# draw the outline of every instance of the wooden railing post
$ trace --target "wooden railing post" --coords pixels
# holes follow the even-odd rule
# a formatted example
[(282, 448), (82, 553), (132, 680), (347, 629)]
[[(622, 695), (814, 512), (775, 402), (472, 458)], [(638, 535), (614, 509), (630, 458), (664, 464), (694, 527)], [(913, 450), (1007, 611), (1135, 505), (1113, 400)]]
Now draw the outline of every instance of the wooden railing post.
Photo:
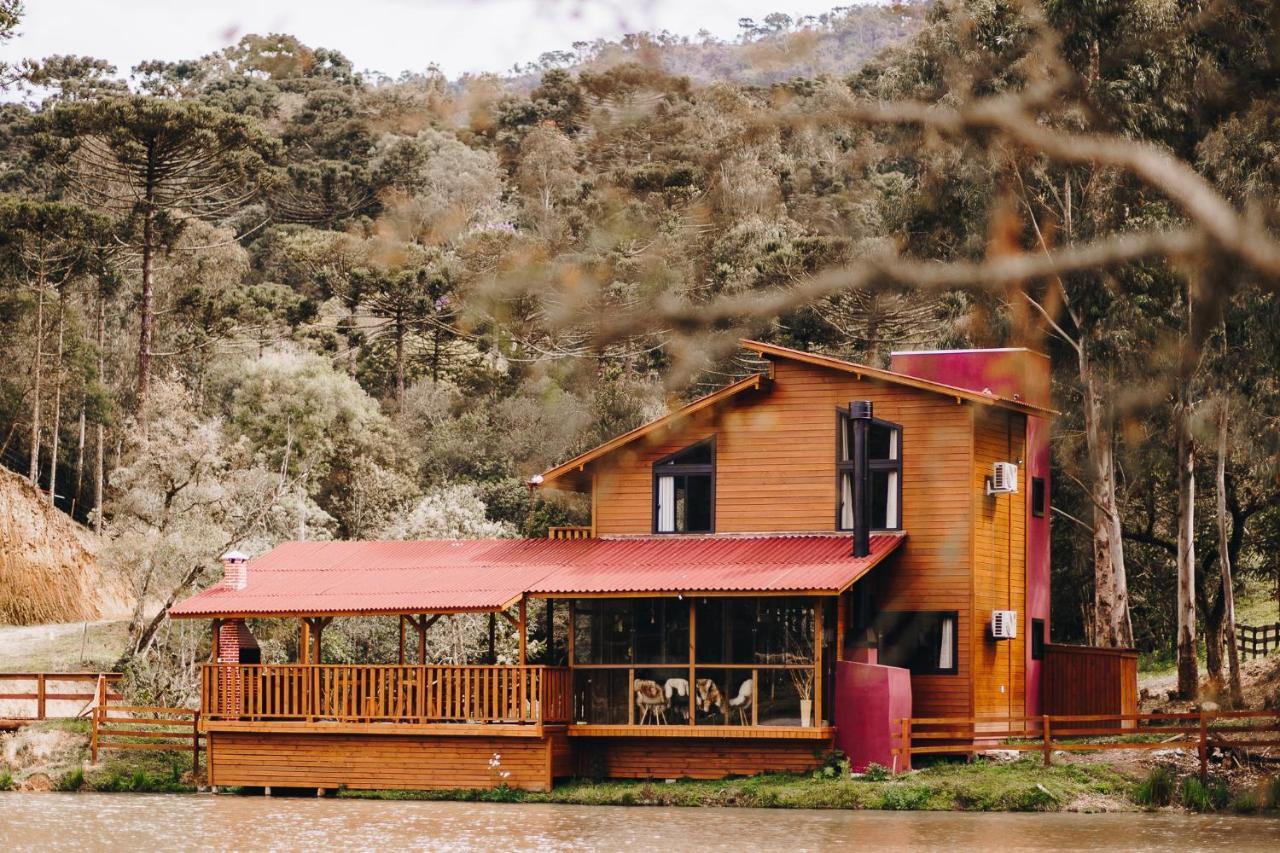
[(44, 672), (37, 674), (37, 720), (45, 720), (46, 704), (46, 678)]
[(1207, 725), (1204, 711), (1200, 709), (1199, 716), (1199, 753), (1200, 775), (1201, 780), (1204, 781), (1207, 777), (1208, 762), (1207, 743)]
[(1051, 745), (1050, 717), (1047, 715), (1042, 715), (1043, 761), (1045, 767), (1051, 766), (1051, 754), (1052, 750)]
[(907, 717), (903, 717), (900, 722), (900, 740), (899, 745), (900, 761), (896, 762), (892, 772), (896, 775), (899, 772), (903, 772), (909, 768), (910, 758), (911, 718)]
[(102, 706), (98, 705), (93, 709), (91, 729), (91, 763), (95, 765), (98, 763), (99, 739), (100, 716), (102, 711)]

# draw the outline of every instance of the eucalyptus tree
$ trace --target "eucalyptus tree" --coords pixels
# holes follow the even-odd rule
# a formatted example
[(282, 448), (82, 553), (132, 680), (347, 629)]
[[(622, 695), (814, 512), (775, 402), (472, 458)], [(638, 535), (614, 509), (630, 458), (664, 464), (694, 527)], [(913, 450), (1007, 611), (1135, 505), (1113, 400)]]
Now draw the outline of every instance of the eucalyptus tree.
[[(95, 248), (105, 236), (105, 223), (103, 219), (76, 205), (9, 197), (0, 202), (0, 261), (34, 298), (36, 305), (33, 337), (34, 355), (31, 367), (30, 448), (28, 480), (38, 486), (42, 436), (43, 380), (46, 360), (44, 350), (46, 304), (53, 295), (59, 307), (58, 326), (58, 359), (62, 354), (62, 313), (67, 288), (92, 269)], [(54, 424), (54, 456), (50, 463), (50, 495), (54, 490), (53, 477), (56, 473), (56, 432), (59, 426)]]
[(118, 217), (116, 239), (140, 256), (138, 355), (136, 388), (139, 406), (146, 398), (152, 371), (154, 325), (155, 265), (158, 253), (175, 245), (190, 218), (224, 220), (257, 198), (270, 181), (280, 146), (251, 121), (196, 102), (136, 96), (62, 104), (37, 118), (35, 125), (40, 153), (57, 168), (70, 195)]

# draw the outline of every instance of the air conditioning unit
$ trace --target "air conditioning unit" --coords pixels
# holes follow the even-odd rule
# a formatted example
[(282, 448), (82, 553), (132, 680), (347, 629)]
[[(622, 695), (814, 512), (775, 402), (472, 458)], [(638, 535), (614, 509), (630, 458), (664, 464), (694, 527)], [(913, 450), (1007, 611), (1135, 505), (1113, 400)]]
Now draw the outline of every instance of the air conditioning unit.
[(993, 464), (993, 472), (987, 482), (986, 495), (1012, 494), (1018, 492), (1018, 469), (1014, 463), (1004, 462), (998, 462)]
[(991, 627), (991, 634), (994, 639), (1014, 639), (1017, 635), (1017, 611), (1011, 610), (996, 610), (992, 612)]

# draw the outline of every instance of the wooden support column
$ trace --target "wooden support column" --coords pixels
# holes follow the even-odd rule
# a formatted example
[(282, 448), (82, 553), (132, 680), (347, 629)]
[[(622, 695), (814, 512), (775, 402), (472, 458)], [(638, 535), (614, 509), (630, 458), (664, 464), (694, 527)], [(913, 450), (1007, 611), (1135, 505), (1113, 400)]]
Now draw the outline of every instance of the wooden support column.
[(545, 650), (543, 658), (543, 663), (547, 665), (554, 665), (555, 661), (554, 650), (554, 622), (553, 599), (547, 597), (544, 601), (545, 611), (544, 610), (545, 631)]
[(318, 664), (322, 663), (322, 634), (325, 627), (332, 622), (333, 617), (310, 617), (303, 620), (306, 627), (305, 635), (309, 635), (310, 641), (309, 659), (307, 663)]
[[(696, 653), (696, 615), (695, 600), (692, 596), (688, 601), (689, 613), (688, 621), (689, 625), (688, 676), (688, 724), (692, 726), (695, 722), (696, 706), (696, 682), (695, 675)], [(753, 702), (757, 700), (753, 697)]]
[(213, 619), (211, 625), (211, 646), (209, 660), (210, 663), (216, 663), (218, 651), (218, 634), (223, 620), (217, 619)]
[(491, 666), (496, 664), (496, 613), (490, 612), (488, 618), (488, 662)]
[(398, 617), (398, 633), (399, 637), (398, 648), (398, 663), (403, 666), (406, 662), (406, 640), (405, 617), (403, 614)]
[(574, 665), (575, 634), (575, 610), (574, 601), (570, 598), (568, 608), (567, 662), (567, 665), (571, 667)]
[(310, 627), (309, 620), (304, 617), (300, 619), (300, 630), (298, 652), (298, 663), (305, 664), (309, 663), (310, 649), (311, 640), (310, 637)]
[(813, 697), (813, 712), (814, 716), (813, 725), (818, 728), (822, 724), (823, 698), (824, 687), (823, 680), (823, 645), (824, 633), (823, 620), (825, 608), (825, 599), (816, 597), (814, 607), (814, 628), (815, 632), (814, 651), (814, 659), (815, 675)]
[(519, 601), (518, 608), (518, 624), (519, 640), (518, 663), (522, 667), (527, 665), (527, 611), (526, 598), (522, 595)]
[(835, 658), (836, 662), (844, 660), (845, 637), (847, 629), (847, 593), (842, 593), (837, 598)]

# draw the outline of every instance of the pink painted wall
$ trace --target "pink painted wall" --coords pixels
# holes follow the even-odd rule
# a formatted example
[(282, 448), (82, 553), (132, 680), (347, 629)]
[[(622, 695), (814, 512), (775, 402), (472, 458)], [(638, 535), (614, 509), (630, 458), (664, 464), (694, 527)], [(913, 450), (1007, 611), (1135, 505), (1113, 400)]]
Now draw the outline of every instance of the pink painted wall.
[[(1048, 357), (1024, 348), (893, 353), (889, 367), (893, 371), (979, 392), (988, 390), (1000, 396), (1051, 409), (1051, 366)], [(1032, 500), (1027, 499), (1026, 614), (1019, 614), (1019, 628), (1026, 637), (1026, 714), (1039, 714), (1041, 707), (1041, 662), (1032, 660), (1030, 635), (1033, 619), (1044, 619), (1047, 642), (1050, 617), (1050, 514), (1047, 502), (1044, 517), (1034, 517)], [(1050, 489), (1050, 422), (1047, 418), (1027, 417), (1027, 455), (1021, 472), (1022, 488), (1031, 489), (1034, 477), (1044, 479), (1046, 491)]]
[[(836, 747), (846, 754), (854, 771), (861, 772), (871, 763), (877, 763), (894, 770), (894, 751), (899, 739), (899, 720), (912, 714), (910, 673), (907, 669), (839, 660), (836, 665), (835, 705)], [(905, 771), (910, 766), (895, 768)]]

